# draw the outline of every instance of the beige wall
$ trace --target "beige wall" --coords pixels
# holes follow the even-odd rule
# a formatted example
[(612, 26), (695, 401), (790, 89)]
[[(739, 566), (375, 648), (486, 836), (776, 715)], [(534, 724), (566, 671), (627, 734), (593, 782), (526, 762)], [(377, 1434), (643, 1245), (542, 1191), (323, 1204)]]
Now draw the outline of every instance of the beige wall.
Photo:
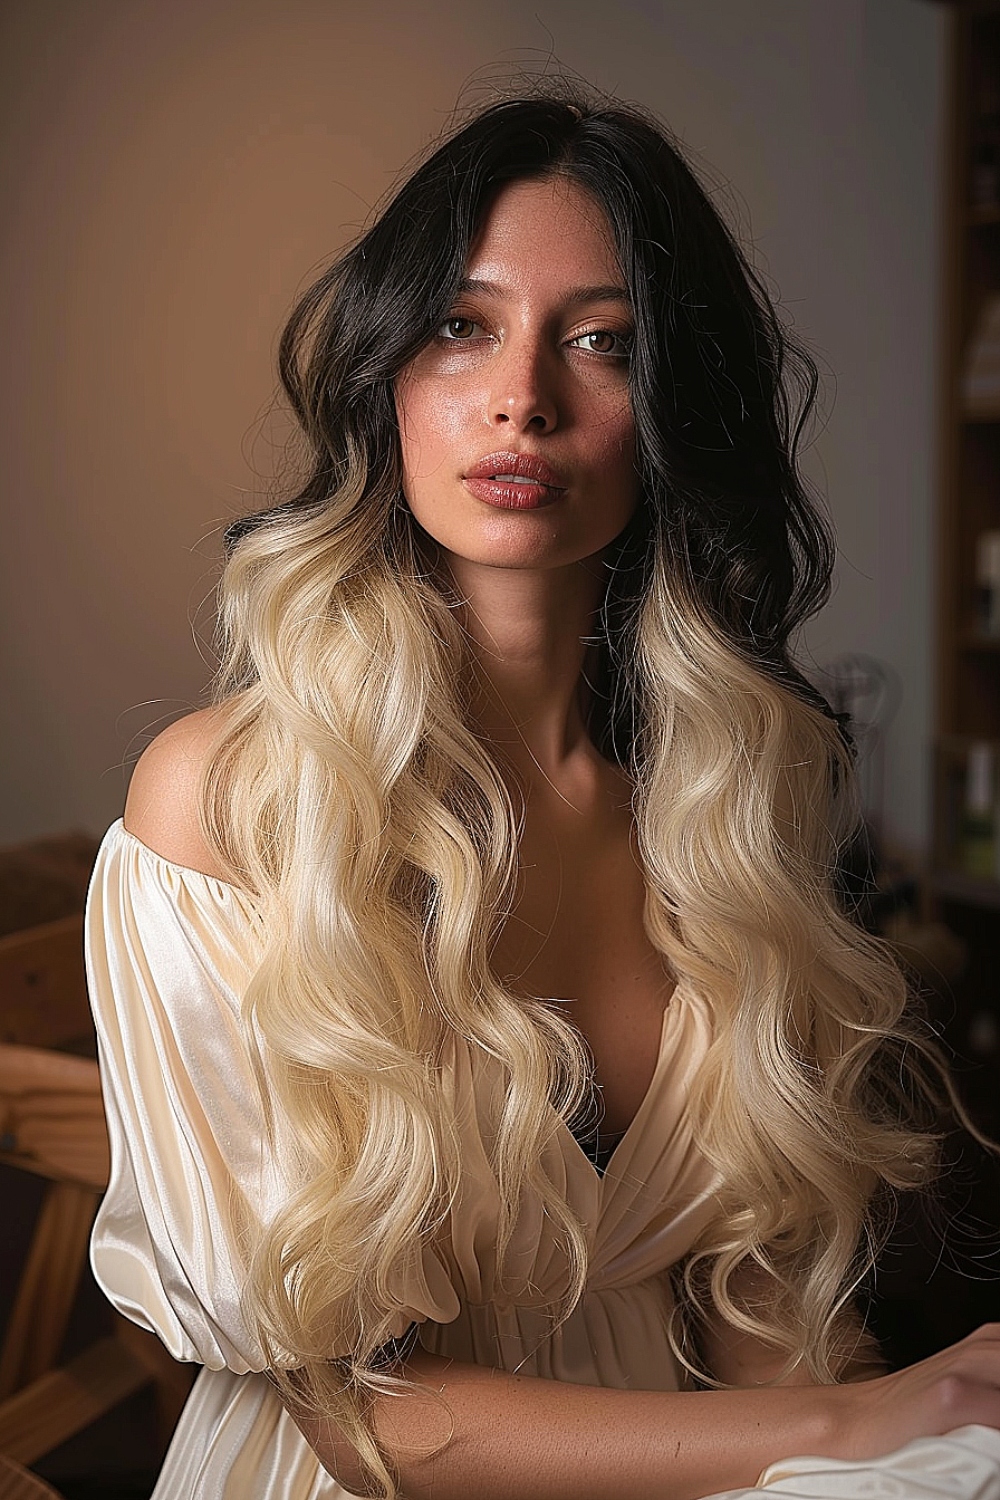
[(126, 761), (154, 728), (201, 697), (220, 523), (261, 495), (281, 425), (268, 424), (276, 331), (313, 267), (351, 236), (400, 168), (440, 129), (464, 82), (483, 65), (538, 64), (549, 52), (597, 83), (654, 107), (737, 194), (733, 202), (790, 311), (838, 382), (838, 401), (809, 462), (828, 490), (844, 550), (838, 599), (808, 638), (818, 661), (846, 649), (874, 652), (901, 675), (905, 695), (890, 745), (889, 831), (913, 847), (924, 838), (928, 673), (928, 577), (936, 184), (943, 41), (942, 9), (924, 0), (514, 0), (445, 0), (430, 7), (334, 0), (37, 0), (4, 7), (0, 28), (3, 169), (8, 188), (2, 246), (4, 315), (2, 634), (2, 842), (81, 825), (99, 832), (121, 810)]

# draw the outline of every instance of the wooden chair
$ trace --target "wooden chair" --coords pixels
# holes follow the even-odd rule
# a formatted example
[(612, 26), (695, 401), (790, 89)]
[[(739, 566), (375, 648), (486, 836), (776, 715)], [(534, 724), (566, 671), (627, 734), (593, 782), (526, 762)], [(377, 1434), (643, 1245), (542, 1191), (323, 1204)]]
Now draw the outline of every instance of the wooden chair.
[(83, 915), (79, 914), (0, 937), (0, 1042), (94, 1053), (93, 1027), (89, 1007), (83, 958)]
[(63, 1500), (57, 1491), (46, 1482), (20, 1465), (0, 1454), (0, 1500)]
[[(70, 919), (0, 941), (0, 1034), (15, 1041), (0, 1044), (0, 1163), (32, 1173), (48, 1183), (0, 1351), (0, 1453), (28, 1466), (145, 1385), (154, 1383), (162, 1449), (166, 1446), (192, 1382), (192, 1369), (175, 1363), (155, 1337), (115, 1314), (113, 1333), (97, 1341), (63, 1365), (58, 1364), (69, 1318), (87, 1260), (93, 1216), (108, 1179), (109, 1153), (97, 1063), (92, 1058), (49, 1049), (58, 1043), (78, 1043), (93, 1035), (85, 991), (79, 919)], [(28, 1037), (47, 1045), (22, 1045)]]

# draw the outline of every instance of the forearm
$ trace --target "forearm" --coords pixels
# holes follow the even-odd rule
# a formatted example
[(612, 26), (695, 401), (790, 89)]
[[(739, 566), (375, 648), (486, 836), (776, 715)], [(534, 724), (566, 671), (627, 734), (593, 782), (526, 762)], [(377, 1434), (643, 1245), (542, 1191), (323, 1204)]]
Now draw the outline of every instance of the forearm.
[[(721, 1489), (752, 1485), (766, 1464), (794, 1452), (834, 1453), (841, 1444), (841, 1406), (835, 1390), (825, 1387), (745, 1391), (668, 1393), (619, 1391), (521, 1376), (420, 1353), (407, 1366), (407, 1375), (420, 1385), (417, 1391), (376, 1401), (375, 1425), (380, 1445), (398, 1474), (406, 1500), (494, 1500), (694, 1500)], [(299, 1422), (325, 1467), (348, 1489), (362, 1488), (356, 1460), (330, 1424)]]

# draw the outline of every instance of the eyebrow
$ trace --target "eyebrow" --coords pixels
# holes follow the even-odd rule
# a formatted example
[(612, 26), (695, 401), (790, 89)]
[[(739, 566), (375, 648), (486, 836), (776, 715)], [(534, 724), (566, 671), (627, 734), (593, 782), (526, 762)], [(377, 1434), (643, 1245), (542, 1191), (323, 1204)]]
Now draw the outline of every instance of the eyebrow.
[[(614, 301), (630, 306), (631, 299), (627, 289), (619, 284), (610, 283), (575, 288), (568, 292), (565, 299), (567, 305), (574, 306), (597, 301)], [(476, 294), (494, 297), (502, 296), (505, 289), (497, 283), (474, 278), (464, 278), (458, 283), (458, 294)]]

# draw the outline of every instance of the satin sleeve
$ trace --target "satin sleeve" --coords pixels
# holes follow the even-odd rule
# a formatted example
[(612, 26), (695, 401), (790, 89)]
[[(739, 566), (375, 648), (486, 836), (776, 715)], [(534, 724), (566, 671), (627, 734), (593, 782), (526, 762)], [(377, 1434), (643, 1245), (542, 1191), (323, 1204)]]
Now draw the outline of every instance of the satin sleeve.
[(118, 824), (105, 835), (93, 872), (86, 914), (86, 958), (111, 1150), (111, 1177), (91, 1235), (91, 1262), (98, 1282), (117, 1310), (158, 1335), (175, 1358), (242, 1373), (264, 1369), (263, 1351), (249, 1331), (240, 1308), (248, 1236), (272, 1215), (286, 1192), (273, 1153), (265, 1150), (262, 1113), (239, 1010), (258, 950), (253, 905), (237, 888), (163, 860)]
[(1000, 1500), (1000, 1431), (971, 1424), (939, 1437), (919, 1438), (882, 1457), (866, 1460), (843, 1460), (813, 1457), (790, 1458), (768, 1466), (752, 1489), (731, 1490), (705, 1498), (708, 1500), (813, 1500), (941, 1500)]

